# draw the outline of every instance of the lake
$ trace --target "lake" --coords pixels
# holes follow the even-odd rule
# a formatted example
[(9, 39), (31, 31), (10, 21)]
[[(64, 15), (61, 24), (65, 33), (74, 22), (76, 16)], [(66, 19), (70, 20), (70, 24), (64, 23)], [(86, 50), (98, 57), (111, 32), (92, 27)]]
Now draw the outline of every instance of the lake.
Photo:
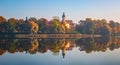
[(0, 65), (120, 65), (120, 38), (116, 38), (102, 37), (98, 37), (96, 38), (89, 38), (71, 39), (65, 39), (61, 38), (59, 39), (37, 39), (33, 38), (29, 39), (0, 39)]

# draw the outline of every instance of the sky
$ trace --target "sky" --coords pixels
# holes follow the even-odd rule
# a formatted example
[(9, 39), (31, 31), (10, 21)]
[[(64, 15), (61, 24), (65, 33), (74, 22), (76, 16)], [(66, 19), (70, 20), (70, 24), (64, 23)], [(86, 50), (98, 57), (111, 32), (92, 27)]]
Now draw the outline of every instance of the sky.
[(37, 19), (40, 18), (45, 18), (49, 20), (53, 19), (52, 18), (52, 17), (57, 16), (61, 19), (63, 12), (65, 12), (66, 18), (68, 20), (72, 20), (76, 23), (81, 20), (85, 20), (86, 18), (99, 19), (106, 19), (108, 21), (112, 20), (116, 22), (119, 22), (120, 24), (120, 0), (0, 0), (0, 16), (4, 16), (7, 20), (9, 18), (13, 18), (13, 17), (18, 19), (23, 18), (24, 20), (26, 16), (29, 17), (36, 17)]

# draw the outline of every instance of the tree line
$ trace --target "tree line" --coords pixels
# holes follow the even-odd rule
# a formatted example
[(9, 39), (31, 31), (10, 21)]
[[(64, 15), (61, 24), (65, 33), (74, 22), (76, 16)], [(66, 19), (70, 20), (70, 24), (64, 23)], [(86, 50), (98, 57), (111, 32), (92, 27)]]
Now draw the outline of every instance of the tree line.
[[(35, 17), (30, 17), (28, 20), (26, 17), (26, 20), (22, 19), (9, 18), (8, 20), (6, 19), (2, 16), (0, 16), (0, 33), (24, 33), (22, 34), (28, 33), (26, 34), (31, 33), (31, 25), (28, 24), (27, 21), (33, 21), (38, 24), (38, 32), (36, 33), (66, 33), (66, 31), (63, 29), (62, 24), (59, 18), (60, 17), (53, 17), (53, 19), (49, 21), (45, 18), (36, 19)], [(90, 18), (86, 18), (86, 20), (80, 20), (78, 25), (77, 23), (75, 28), (74, 31), (82, 34), (106, 34), (104, 35), (109, 34), (107, 35), (116, 34), (120, 34), (120, 24), (118, 22), (110, 21), (109, 22), (104, 19), (100, 20), (99, 19), (97, 20), (93, 20)], [(67, 32), (69, 33), (71, 33), (71, 31), (69, 31), (72, 30), (74, 29), (71, 29)]]
[(109, 21), (109, 22), (104, 19), (100, 20), (99, 19), (97, 20), (93, 20), (90, 18), (86, 18), (86, 20), (81, 20), (80, 19), (79, 24), (76, 25), (76, 29), (79, 33), (86, 34), (100, 34), (105, 35), (109, 35), (113, 34), (111, 35), (120, 34), (120, 24), (117, 22), (111, 21), (113, 20)]
[[(28, 33), (26, 34), (31, 33), (31, 28), (36, 24), (34, 24), (35, 22), (38, 26), (38, 32), (36, 33), (65, 33), (65, 31), (62, 26), (62, 24), (59, 18), (57, 17), (53, 17), (53, 19), (49, 21), (48, 20), (44, 18), (37, 19), (34, 17), (30, 17), (28, 20), (26, 17), (26, 20), (22, 19), (9, 18), (8, 20), (6, 19), (2, 16), (0, 16), (0, 33), (25, 33), (23, 34)], [(28, 21), (33, 21), (34, 23), (29, 24)]]

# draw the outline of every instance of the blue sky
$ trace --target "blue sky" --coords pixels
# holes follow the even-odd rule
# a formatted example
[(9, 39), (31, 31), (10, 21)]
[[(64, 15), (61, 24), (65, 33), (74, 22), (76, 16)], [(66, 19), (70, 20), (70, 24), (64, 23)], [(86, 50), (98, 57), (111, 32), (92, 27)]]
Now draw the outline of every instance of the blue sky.
[(29, 17), (43, 18), (43, 17), (48, 19), (48, 20), (52, 19), (53, 16), (59, 16), (61, 20), (62, 13), (65, 12), (66, 16), (66, 19), (70, 19), (74, 21), (74, 22), (78, 22), (80, 20), (85, 20), (83, 19), (90, 17), (88, 18), (99, 19), (105, 19), (109, 21), (109, 20), (113, 20), (117, 22), (120, 22), (120, 0), (0, 0), (0, 15), (3, 16), (8, 19), (9, 18), (13, 17), (15, 18), (19, 18), (17, 19), (21, 18), (25, 19), (26, 16)]

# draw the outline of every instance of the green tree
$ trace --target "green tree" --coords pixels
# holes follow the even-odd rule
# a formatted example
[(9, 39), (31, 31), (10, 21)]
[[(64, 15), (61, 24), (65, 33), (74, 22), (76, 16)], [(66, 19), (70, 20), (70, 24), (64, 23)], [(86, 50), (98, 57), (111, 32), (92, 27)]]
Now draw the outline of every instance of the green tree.
[(50, 29), (51, 33), (62, 33), (62, 29), (60, 21), (58, 18), (53, 18), (50, 22)]
[(38, 22), (37, 22), (39, 26), (39, 32), (42, 33), (47, 33), (48, 31), (48, 20), (44, 18), (38, 19)]
[(94, 22), (91, 18), (86, 18), (86, 20), (82, 20), (79, 22), (81, 23), (76, 26), (76, 31), (77, 29), (80, 33), (85, 34), (94, 34), (94, 32), (96, 28), (96, 26)]
[(28, 23), (22, 22), (24, 23), (19, 23), (16, 27), (16, 28), (18, 31), (18, 33), (30, 33), (30, 25)]
[(14, 18), (10, 18), (9, 20), (8, 18), (7, 27), (9, 29), (7, 29), (9, 33), (13, 33), (15, 31), (17, 20)]

